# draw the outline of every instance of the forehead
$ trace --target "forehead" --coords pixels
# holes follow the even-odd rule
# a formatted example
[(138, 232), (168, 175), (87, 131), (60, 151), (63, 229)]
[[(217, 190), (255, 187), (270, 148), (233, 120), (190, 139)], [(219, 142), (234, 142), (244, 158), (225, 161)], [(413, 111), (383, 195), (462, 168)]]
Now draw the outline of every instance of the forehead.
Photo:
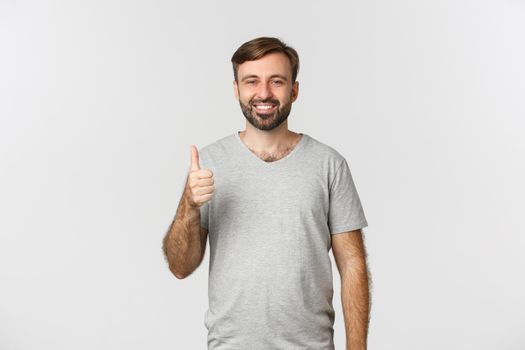
[(241, 79), (245, 76), (250, 75), (264, 76), (268, 76), (276, 74), (287, 76), (291, 78), (291, 66), (290, 62), (288, 58), (285, 54), (280, 52), (268, 54), (257, 60), (247, 61), (243, 63), (238, 66), (238, 78)]

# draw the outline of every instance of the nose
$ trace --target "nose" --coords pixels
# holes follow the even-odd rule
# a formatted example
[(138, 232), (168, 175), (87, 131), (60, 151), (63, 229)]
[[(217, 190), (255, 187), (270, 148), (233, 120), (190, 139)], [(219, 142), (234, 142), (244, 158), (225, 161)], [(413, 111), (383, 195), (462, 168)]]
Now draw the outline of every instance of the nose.
[(273, 96), (272, 92), (270, 88), (269, 83), (263, 83), (265, 84), (260, 84), (260, 88), (257, 95), (261, 100), (265, 100)]

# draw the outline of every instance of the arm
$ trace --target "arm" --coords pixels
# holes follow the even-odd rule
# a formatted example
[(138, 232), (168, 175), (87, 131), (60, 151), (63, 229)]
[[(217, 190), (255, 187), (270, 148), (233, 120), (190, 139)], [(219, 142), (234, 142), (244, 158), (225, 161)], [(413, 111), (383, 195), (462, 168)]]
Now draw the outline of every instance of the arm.
[(191, 205), (189, 199), (189, 190), (188, 183), (186, 183), (185, 189), (180, 201), (175, 217), (166, 235), (163, 240), (163, 249), (165, 257), (168, 262), (170, 270), (178, 279), (184, 278), (191, 274), (200, 264), (203, 258), (205, 251), (208, 231), (200, 226), (200, 208)]
[(341, 278), (341, 293), (346, 335), (346, 346), (347, 350), (366, 350), (370, 308), (369, 274), (366, 261), (366, 253), (363, 241), (361, 230), (356, 230), (332, 235), (332, 247), (334, 256)]

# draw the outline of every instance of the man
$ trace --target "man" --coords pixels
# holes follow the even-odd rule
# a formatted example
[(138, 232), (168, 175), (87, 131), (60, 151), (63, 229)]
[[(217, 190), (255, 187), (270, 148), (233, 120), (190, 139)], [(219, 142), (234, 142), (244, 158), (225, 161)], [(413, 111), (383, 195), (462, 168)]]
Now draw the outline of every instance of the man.
[(246, 130), (224, 137), (198, 151), (191, 145), (191, 164), (185, 188), (174, 220), (162, 244), (171, 271), (179, 280), (190, 275), (202, 262), (209, 233), (210, 255), (208, 288), (209, 305), (204, 322), (208, 330), (208, 350), (253, 350), (298, 349), (334, 350), (333, 327), (334, 321), (332, 273), (329, 252), (331, 247), (341, 278), (341, 294), (348, 350), (366, 350), (370, 307), (367, 263), (361, 230), (368, 224), (346, 159), (334, 149), (306, 134), (288, 131), (287, 120), (293, 102), (297, 99), (299, 84), (296, 80), (299, 64), (297, 52), (277, 38), (261, 37), (242, 44), (232, 57), (234, 76), (234, 94), (246, 119)]

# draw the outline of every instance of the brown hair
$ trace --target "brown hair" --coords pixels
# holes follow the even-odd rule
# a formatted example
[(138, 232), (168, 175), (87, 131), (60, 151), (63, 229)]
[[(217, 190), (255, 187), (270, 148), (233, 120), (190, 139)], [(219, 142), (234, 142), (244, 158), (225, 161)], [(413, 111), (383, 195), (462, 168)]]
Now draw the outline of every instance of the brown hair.
[(280, 52), (285, 54), (289, 59), (292, 69), (292, 84), (295, 83), (299, 69), (299, 59), (298, 54), (295, 49), (289, 46), (279, 39), (274, 37), (258, 37), (242, 44), (235, 52), (232, 57), (231, 60), (233, 67), (235, 82), (238, 78), (237, 73), (238, 69), (238, 65), (248, 61), (256, 60), (261, 58), (267, 54), (275, 52)]

